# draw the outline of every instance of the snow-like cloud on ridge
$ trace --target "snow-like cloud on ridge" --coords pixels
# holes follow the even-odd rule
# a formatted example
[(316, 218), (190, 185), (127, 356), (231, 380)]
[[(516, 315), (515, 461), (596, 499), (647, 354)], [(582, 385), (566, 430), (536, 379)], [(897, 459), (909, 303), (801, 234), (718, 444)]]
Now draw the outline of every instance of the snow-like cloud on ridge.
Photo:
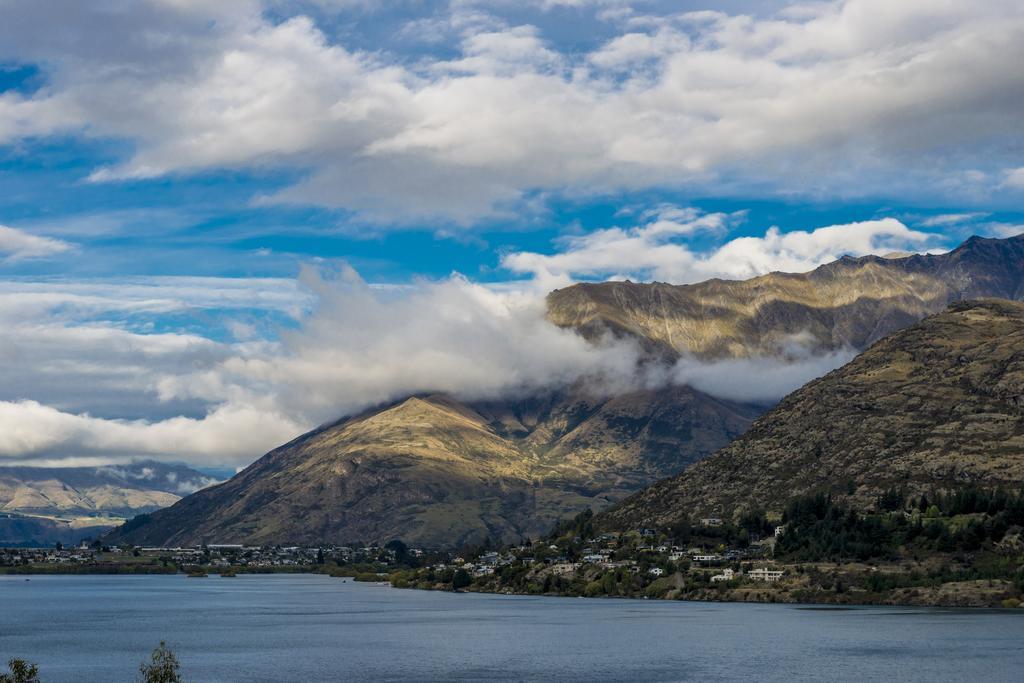
[(891, 252), (920, 251), (934, 243), (937, 235), (911, 229), (898, 220), (889, 218), (823, 227), (812, 230), (783, 232), (773, 226), (760, 236), (736, 237), (711, 248), (697, 251), (684, 238), (697, 231), (720, 229), (737, 219), (736, 215), (694, 213), (670, 219), (658, 213), (646, 223), (630, 228), (613, 227), (563, 239), (561, 250), (551, 254), (516, 252), (504, 255), (502, 264), (511, 271), (529, 275), (550, 288), (563, 286), (577, 279), (621, 278), (631, 276), (640, 279), (685, 284), (713, 278), (744, 279), (775, 271), (804, 272), (845, 255), (885, 254)]

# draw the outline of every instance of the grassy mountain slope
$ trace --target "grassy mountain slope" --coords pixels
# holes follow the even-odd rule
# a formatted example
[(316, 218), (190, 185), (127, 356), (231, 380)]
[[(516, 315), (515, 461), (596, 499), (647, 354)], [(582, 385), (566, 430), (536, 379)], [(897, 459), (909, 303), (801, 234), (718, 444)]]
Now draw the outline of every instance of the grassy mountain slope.
[(322, 428), (274, 450), (226, 483), (205, 490), (114, 532), (112, 540), (154, 544), (214, 542), (281, 543), (400, 539), (424, 546), (448, 546), (487, 538), (506, 541), (546, 531), (558, 519), (588, 507), (601, 508), (715, 450), (745, 430), (757, 411), (682, 388), (602, 398), (573, 393), (502, 403), (463, 404), (445, 396), (416, 397)]
[(794, 392), (758, 420), (745, 435), (706, 460), (627, 499), (604, 517), (603, 523), (617, 527), (673, 525), (685, 518), (710, 516), (733, 517), (758, 507), (778, 514), (794, 495), (827, 492), (839, 503), (869, 510), (879, 495), (895, 486), (911, 496), (973, 484), (984, 487), (1019, 486), (1024, 480), (1024, 304), (1000, 300), (956, 302), (949, 309), (878, 342), (848, 364)]

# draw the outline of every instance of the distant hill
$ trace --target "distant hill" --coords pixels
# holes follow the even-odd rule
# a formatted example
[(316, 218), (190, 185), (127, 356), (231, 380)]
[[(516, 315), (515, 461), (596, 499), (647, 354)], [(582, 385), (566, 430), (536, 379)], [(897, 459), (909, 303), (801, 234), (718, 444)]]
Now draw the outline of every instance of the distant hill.
[(911, 497), (973, 484), (983, 487), (1019, 487), (1024, 481), (1024, 303), (996, 300), (955, 302), (949, 309), (874, 344), (850, 363), (792, 393), (754, 423), (746, 434), (704, 461), (629, 498), (602, 517), (601, 524), (621, 528), (674, 525), (684, 519), (715, 517), (731, 518), (759, 508), (778, 514), (793, 496), (827, 492), (836, 501), (856, 509), (869, 510), (883, 492), (896, 487)]
[(216, 482), (216, 480), (186, 466), (149, 461), (137, 461), (126, 464), (95, 467), (52, 468), (30, 467), (0, 467), (0, 545), (49, 545), (57, 541), (68, 543), (84, 536), (107, 530), (126, 518), (173, 504), (183, 496)]
[(437, 547), (484, 540), (507, 541), (544, 532), (559, 519), (589, 507), (600, 509), (636, 490), (703, 457), (744, 431), (759, 410), (713, 398), (686, 387), (601, 398), (573, 391), (520, 401), (465, 404), (443, 395), (414, 397), (316, 430), (273, 451), (224, 484), (200, 492), (113, 532), (111, 541), (152, 544), (173, 544), (209, 542), (300, 543), (403, 540), (413, 544)]
[(42, 468), (38, 467), (0, 467), (0, 510), (43, 513), (128, 515), (158, 509), (174, 502), (183, 496), (215, 483), (216, 480), (184, 465), (162, 463), (155, 461), (137, 461), (126, 464), (91, 467)]
[(1015, 300), (1024, 297), (1024, 235), (1005, 239), (971, 238), (950, 253), (889, 258), (873, 256), (845, 257), (804, 274), (774, 273), (741, 281), (711, 280), (691, 285), (616, 283), (579, 284), (552, 292), (547, 299), (549, 318), (559, 326), (575, 329), (592, 338), (608, 333), (636, 338), (652, 352), (671, 359), (685, 354), (707, 359), (784, 356), (797, 344), (814, 353), (847, 348), (862, 350), (874, 342), (961, 299), (996, 297)]

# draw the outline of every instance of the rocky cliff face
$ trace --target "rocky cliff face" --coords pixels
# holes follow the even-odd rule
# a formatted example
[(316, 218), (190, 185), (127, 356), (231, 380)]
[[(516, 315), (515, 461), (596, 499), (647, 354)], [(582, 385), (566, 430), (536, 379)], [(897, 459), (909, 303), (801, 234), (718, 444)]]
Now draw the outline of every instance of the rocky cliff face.
[(605, 516), (602, 523), (615, 527), (667, 526), (687, 518), (710, 516), (730, 517), (757, 507), (779, 514), (790, 497), (821, 491), (861, 509), (870, 508), (882, 491), (899, 486), (912, 496), (971, 483), (987, 486), (1019, 486), (1024, 480), (1024, 304), (998, 300), (956, 302), (947, 310), (880, 341), (845, 366), (799, 389), (754, 423), (745, 435), (704, 461), (629, 498)]
[(1024, 295), (1024, 235), (1003, 240), (972, 238), (948, 254), (885, 258), (878, 257), (844, 258), (803, 274), (774, 273), (744, 281), (712, 280), (693, 285), (643, 284), (616, 282), (577, 285), (550, 293), (548, 298), (549, 318), (557, 325), (576, 329), (593, 338), (606, 333), (636, 337), (649, 349), (668, 358), (689, 354), (704, 359), (737, 358), (766, 355), (783, 357), (796, 345), (812, 352), (851, 348), (861, 351), (877, 340), (947, 306), (957, 300), (984, 297), (1019, 299)]
[(444, 396), (415, 397), (323, 428), (276, 449), (227, 482), (198, 493), (115, 532), (111, 540), (150, 544), (189, 544), (205, 542), (300, 543), (401, 540), (434, 548), (490, 539), (508, 541), (546, 531), (557, 520), (589, 507), (600, 509), (708, 454), (747, 429), (756, 409), (721, 401), (684, 387), (606, 398), (571, 392), (514, 401), (467, 405)]

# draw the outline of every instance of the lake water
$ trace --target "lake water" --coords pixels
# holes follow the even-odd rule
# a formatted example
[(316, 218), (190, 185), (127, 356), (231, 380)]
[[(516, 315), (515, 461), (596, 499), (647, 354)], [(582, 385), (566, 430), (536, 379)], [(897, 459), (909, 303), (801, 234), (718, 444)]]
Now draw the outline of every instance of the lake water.
[(178, 654), (188, 681), (496, 680), (614, 681), (619, 680), (769, 680), (1024, 681), (1024, 612), (895, 608), (838, 609), (790, 606), (496, 596), (400, 590), (313, 575), (191, 579), (183, 576), (72, 576), (0, 577), (0, 658), (20, 657), (39, 663), (43, 681), (132, 681), (140, 663), (163, 638)]

